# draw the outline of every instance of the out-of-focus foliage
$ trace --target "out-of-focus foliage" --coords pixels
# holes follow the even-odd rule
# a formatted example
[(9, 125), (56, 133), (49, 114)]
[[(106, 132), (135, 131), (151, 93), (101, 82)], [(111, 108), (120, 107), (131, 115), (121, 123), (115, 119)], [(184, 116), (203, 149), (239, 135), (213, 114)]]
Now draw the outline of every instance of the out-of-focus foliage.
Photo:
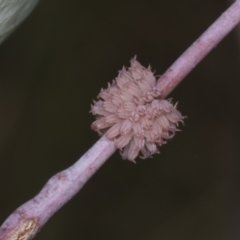
[(0, 3), (0, 42), (2, 42), (22, 21), (32, 10), (38, 1), (39, 0), (1, 0)]

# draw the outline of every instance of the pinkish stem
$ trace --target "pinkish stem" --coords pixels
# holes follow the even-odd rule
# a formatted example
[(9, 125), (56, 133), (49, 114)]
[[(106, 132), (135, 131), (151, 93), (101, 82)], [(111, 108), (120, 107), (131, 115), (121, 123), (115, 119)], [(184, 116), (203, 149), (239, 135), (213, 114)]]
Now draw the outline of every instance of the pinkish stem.
[(102, 165), (116, 150), (114, 143), (103, 136), (100, 140), (98, 140), (94, 146), (88, 151), (73, 165), (67, 169), (58, 173), (51, 178), (49, 180), (38, 195), (21, 206), (12, 213), (3, 224), (0, 229), (0, 240), (16, 240), (20, 239), (23, 240), (31, 239), (36, 233), (48, 220), (52, 215), (75, 195), (84, 185), (88, 180)]
[(237, 25), (240, 21), (240, 1), (237, 0), (200, 36), (171, 66), (158, 80), (158, 87), (161, 89), (163, 97), (166, 97), (183, 79), (211, 50)]
[[(32, 239), (40, 228), (43, 226), (52, 215), (75, 195), (83, 186), (88, 180), (116, 150), (114, 143), (103, 136), (99, 141), (72, 166), (65, 170), (53, 176), (43, 188), (39, 194), (15, 210), (7, 219), (0, 228), (0, 240), (25, 240)], [(205, 57), (207, 53), (219, 43), (237, 24), (240, 20), (240, 0), (237, 0), (228, 10), (224, 12), (220, 18), (203, 34), (200, 37), (190, 48), (186, 50), (183, 54), (161, 77), (158, 81), (158, 86), (161, 90), (164, 97), (166, 97), (195, 66)]]

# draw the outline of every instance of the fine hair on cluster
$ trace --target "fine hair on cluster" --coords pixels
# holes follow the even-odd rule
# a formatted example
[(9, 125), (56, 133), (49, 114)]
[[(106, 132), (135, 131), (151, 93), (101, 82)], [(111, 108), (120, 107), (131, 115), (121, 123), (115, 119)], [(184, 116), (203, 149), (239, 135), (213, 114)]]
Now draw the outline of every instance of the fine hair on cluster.
[(168, 139), (172, 138), (177, 130), (179, 122), (183, 122), (183, 117), (170, 100), (161, 99), (161, 91), (157, 88), (156, 79), (150, 67), (146, 68), (141, 65), (135, 57), (130, 61), (131, 65), (127, 70), (124, 66), (112, 84), (109, 83), (107, 89), (102, 89), (98, 97), (98, 101), (94, 101), (90, 111), (96, 116), (96, 120), (92, 124), (92, 129), (96, 131), (101, 135), (106, 133), (106, 137), (114, 142), (115, 146), (119, 149), (123, 158), (132, 161), (140, 154), (140, 157), (145, 159), (156, 153), (159, 153), (158, 147), (165, 143)]

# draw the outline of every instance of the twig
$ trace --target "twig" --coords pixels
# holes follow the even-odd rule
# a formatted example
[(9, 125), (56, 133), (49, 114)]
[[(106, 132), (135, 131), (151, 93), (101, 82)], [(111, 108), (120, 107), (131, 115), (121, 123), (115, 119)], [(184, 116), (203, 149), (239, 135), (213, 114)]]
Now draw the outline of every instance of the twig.
[[(25, 240), (32, 239), (39, 230), (56, 211), (60, 208), (78, 192), (88, 180), (100, 167), (116, 150), (113, 143), (103, 136), (98, 142), (71, 167), (57, 174), (50, 179), (37, 196), (21, 206), (10, 215), (0, 228), (0, 240)], [(202, 36), (185, 52), (183, 54), (162, 76), (158, 81), (158, 86), (161, 90), (163, 95), (166, 97), (197, 64), (205, 57), (207, 53), (217, 45), (221, 40), (225, 36), (233, 29), (240, 20), (240, 0), (237, 0)]]
[[(21, 206), (15, 211), (10, 216), (5, 222), (0, 229), (0, 240), (6, 240), (31, 239), (36, 233), (47, 221), (52, 215), (75, 195), (83, 186), (88, 180), (115, 151), (116, 149), (112, 141), (110, 141), (104, 136), (73, 165), (67, 169), (53, 176), (43, 188), (39, 194), (32, 199)], [(22, 238), (16, 238), (21, 235)]]
[(202, 35), (178, 58), (166, 72), (162, 75), (158, 81), (158, 86), (162, 91), (162, 95), (165, 97), (172, 91), (195, 66), (224, 38), (240, 21), (240, 1), (238, 0), (230, 6)]

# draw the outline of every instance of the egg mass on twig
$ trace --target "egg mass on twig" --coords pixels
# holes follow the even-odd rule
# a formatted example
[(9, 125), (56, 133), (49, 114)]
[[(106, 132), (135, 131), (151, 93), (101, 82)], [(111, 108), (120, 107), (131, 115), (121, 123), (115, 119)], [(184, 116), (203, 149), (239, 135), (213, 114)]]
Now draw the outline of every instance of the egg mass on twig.
[(179, 122), (183, 122), (183, 117), (170, 100), (161, 99), (161, 92), (156, 85), (156, 79), (150, 67), (146, 68), (141, 65), (134, 57), (131, 61), (131, 66), (127, 69), (123, 67), (118, 76), (111, 84), (108, 84), (108, 89), (102, 89), (98, 97), (99, 100), (94, 102), (91, 108), (91, 112), (96, 115), (96, 119), (91, 126), (93, 130), (97, 131), (100, 135), (105, 134), (108, 139), (114, 141), (115, 146), (119, 149), (123, 158), (132, 161), (141, 153), (141, 158), (147, 158), (155, 153), (159, 153), (158, 147), (174, 136)]

